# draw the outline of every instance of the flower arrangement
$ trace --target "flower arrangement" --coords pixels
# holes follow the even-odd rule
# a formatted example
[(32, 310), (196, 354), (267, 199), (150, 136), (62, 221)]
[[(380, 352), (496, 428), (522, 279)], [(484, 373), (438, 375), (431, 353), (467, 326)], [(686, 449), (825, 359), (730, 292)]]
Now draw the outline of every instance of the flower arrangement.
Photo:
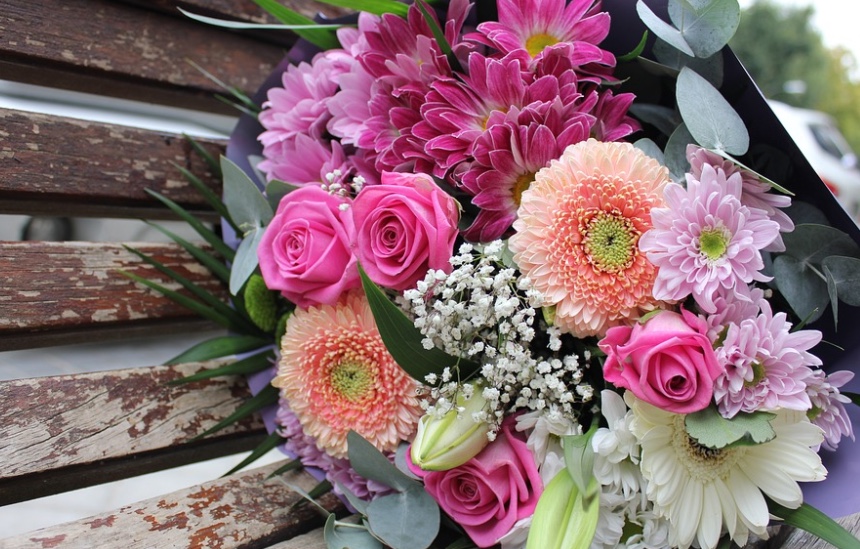
[[(358, 524), (329, 518), (325, 528), (328, 547), (429, 547), (436, 539), (459, 540), (457, 547), (702, 547), (766, 537), (773, 517), (807, 529), (811, 514), (827, 524), (815, 532), (841, 547), (858, 547), (858, 541), (809, 507), (799, 484), (823, 481), (828, 474), (820, 456), (855, 438), (847, 408), (856, 396), (842, 391), (854, 373), (831, 370), (818, 354), (822, 331), (806, 327), (830, 308), (858, 305), (860, 249), (851, 237), (831, 226), (815, 208), (792, 202), (793, 193), (751, 167), (769, 163), (751, 144), (747, 124), (718, 89), (740, 12), (736, 0), (668, 1), (668, 21), (643, 2), (602, 12), (600, 0), (500, 0), (494, 3), (453, 0), (444, 5), (359, 2), (356, 24), (338, 27), (334, 44), (328, 25), (302, 25), (298, 31), (323, 49), (279, 73), (259, 111), (261, 158), (222, 159), (225, 227), (237, 233), (235, 251), (206, 234), (228, 261), (233, 308), (222, 316), (234, 332), (230, 353), (276, 344), (214, 373), (259, 372), (268, 386), (255, 397), (256, 409), (277, 400), (276, 427), (268, 447), (283, 442), (299, 464), (317, 469), (363, 518)], [(604, 45), (613, 28), (625, 23), (630, 50)]]

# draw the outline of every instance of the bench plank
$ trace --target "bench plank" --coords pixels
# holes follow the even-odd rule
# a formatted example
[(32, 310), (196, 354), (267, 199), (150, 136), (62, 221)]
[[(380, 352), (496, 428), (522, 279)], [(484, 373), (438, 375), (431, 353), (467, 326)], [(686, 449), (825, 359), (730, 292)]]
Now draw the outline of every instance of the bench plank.
[[(116, 511), (2, 540), (0, 548), (21, 549), (51, 547), (61, 549), (104, 547), (121, 547), (125, 549), (160, 547), (217, 547), (221, 549), (247, 549), (268, 547), (275, 543), (303, 534), (321, 526), (324, 521), (322, 514), (312, 505), (294, 505), (302, 498), (288, 487), (287, 482), (308, 492), (317, 482), (308, 474), (301, 471), (266, 480), (281, 464), (270, 465), (120, 508)], [(330, 512), (343, 512), (344, 508), (335, 496), (327, 494), (317, 501)]]
[(223, 377), (170, 387), (167, 382), (225, 363), (216, 361), (29, 379), (0, 382), (0, 494), (0, 505), (61, 492), (252, 449), (266, 436), (262, 422), (256, 414), (195, 443), (188, 441), (230, 414), (251, 395), (243, 377)]
[[(216, 219), (200, 195), (173, 164), (184, 167), (199, 177), (218, 195), (221, 191), (221, 181), (207, 170), (204, 162), (186, 139), (179, 135), (28, 112), (0, 108), (0, 212), (71, 216), (101, 216), (155, 219), (170, 219), (176, 217), (158, 201), (146, 193), (146, 188), (161, 193), (196, 213)], [(197, 141), (216, 159), (224, 152), (225, 141), (201, 138)]]
[[(161, 328), (163, 333), (179, 324), (192, 328), (213, 325), (203, 322), (188, 310), (160, 294), (125, 277), (118, 270), (124, 270), (161, 283), (173, 289), (179, 289), (177, 285), (117, 243), (54, 242), (0, 242), (0, 351), (79, 341), (94, 337), (122, 337), (136, 326), (144, 333), (154, 334)], [(226, 290), (208, 271), (177, 245), (172, 244), (140, 244), (135, 247), (216, 294), (226, 297)]]

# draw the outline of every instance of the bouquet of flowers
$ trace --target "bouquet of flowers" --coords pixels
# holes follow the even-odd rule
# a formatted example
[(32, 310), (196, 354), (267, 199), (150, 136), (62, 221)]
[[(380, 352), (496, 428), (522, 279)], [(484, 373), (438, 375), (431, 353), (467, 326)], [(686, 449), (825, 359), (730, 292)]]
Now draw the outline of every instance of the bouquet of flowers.
[[(828, 474), (821, 457), (854, 436), (843, 389), (854, 373), (834, 370), (821, 359), (822, 332), (806, 325), (816, 320), (832, 332), (824, 309), (860, 305), (860, 247), (777, 181), (781, 150), (757, 148), (760, 140), (729, 101), (734, 83), (721, 84), (737, 62), (726, 47), (741, 13), (736, 0), (671, 0), (655, 11), (642, 1), (603, 12), (600, 0), (500, 0), (496, 3), (353, 2), (360, 15), (336, 31), (336, 45), (327, 24), (298, 29), (323, 50), (294, 61), (275, 76), (258, 116), (262, 131), (248, 130), (262, 147), (259, 159), (232, 142), (232, 160), (222, 159), (225, 227), (236, 232), (237, 250), (226, 250), (234, 313), (250, 321), (230, 326), (277, 347), (241, 360), (230, 372), (260, 370), (266, 387), (258, 403), (278, 401), (273, 442), (327, 479), (362, 519), (356, 522), (328, 518), (328, 546), (420, 548), (445, 538), (457, 547), (713, 547), (767, 537), (772, 517), (806, 528), (812, 514), (798, 483), (822, 482)], [(817, 532), (841, 547), (858, 547), (857, 540), (827, 521)], [(839, 214), (820, 182), (806, 181), (805, 193)]]

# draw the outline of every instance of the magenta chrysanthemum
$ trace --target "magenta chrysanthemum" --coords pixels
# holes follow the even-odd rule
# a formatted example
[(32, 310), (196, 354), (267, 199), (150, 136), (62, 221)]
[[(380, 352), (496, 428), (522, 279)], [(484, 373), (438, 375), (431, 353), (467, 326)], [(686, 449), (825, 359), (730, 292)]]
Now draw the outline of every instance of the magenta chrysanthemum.
[(822, 333), (812, 330), (802, 330), (790, 332), (791, 324), (787, 322), (785, 313), (773, 314), (768, 302), (764, 301), (759, 315), (728, 326), (721, 346), (716, 349), (717, 357), (726, 368), (726, 373), (717, 378), (715, 383), (714, 396), (721, 414), (731, 418), (738, 413), (782, 408), (806, 411), (812, 406), (806, 391), (807, 383), (812, 374), (812, 367), (822, 364), (819, 359), (807, 351), (821, 341)]
[(577, 336), (604, 335), (608, 328), (633, 321), (643, 313), (659, 306), (651, 293), (657, 269), (639, 252), (639, 237), (651, 227), (651, 208), (663, 205), (663, 187), (669, 182), (667, 169), (628, 143), (604, 143), (590, 139), (567, 148), (559, 159), (539, 172), (530, 188), (524, 192), (514, 225), (515, 233), (508, 241), (517, 265), (543, 295), (547, 305), (555, 305), (555, 322), (561, 329)]
[(383, 343), (366, 300), (360, 293), (349, 293), (334, 306), (313, 307), (307, 310), (298, 310), (291, 316), (281, 343), (281, 357), (277, 374), (272, 383), (279, 388), (308, 435), (314, 437), (319, 447), (335, 457), (345, 457), (347, 452), (346, 435), (353, 429), (382, 451), (394, 451), (401, 441), (412, 436), (422, 411), (416, 395), (416, 383), (396, 364)]
[(677, 184), (668, 185), (665, 190), (666, 207), (652, 210), (651, 215), (654, 227), (642, 236), (639, 247), (659, 269), (653, 295), (660, 300), (681, 300), (692, 294), (698, 305), (708, 314), (716, 311), (714, 300), (720, 287), (730, 290), (742, 284), (771, 280), (760, 272), (764, 266), (761, 251), (778, 237), (779, 225), (769, 219), (765, 211), (745, 206), (741, 203), (742, 177), (737, 173), (727, 177), (726, 172), (704, 164), (699, 180), (687, 174), (687, 189)]

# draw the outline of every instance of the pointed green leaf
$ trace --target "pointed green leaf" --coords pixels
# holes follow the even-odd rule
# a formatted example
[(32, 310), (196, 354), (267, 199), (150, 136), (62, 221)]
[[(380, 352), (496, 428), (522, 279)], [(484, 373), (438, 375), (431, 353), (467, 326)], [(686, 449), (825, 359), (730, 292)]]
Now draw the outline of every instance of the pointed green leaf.
[(649, 104), (638, 104), (634, 103), (629, 109), (630, 113), (642, 121), (654, 126), (665, 135), (669, 136), (673, 134), (681, 123), (680, 115), (672, 109), (661, 105)]
[(860, 406), (860, 394), (856, 393), (848, 392), (844, 392), (844, 391), (840, 393), (851, 399), (852, 403), (858, 406)]
[(689, 67), (683, 67), (679, 74), (676, 87), (676, 101), (683, 120), (691, 134), (701, 146), (711, 149), (718, 149), (734, 155), (742, 155), (747, 152), (749, 145), (749, 135), (743, 121), (734, 109), (715, 87)]
[(330, 514), (327, 519), (325, 524), (323, 533), (327, 549), (383, 549), (382, 543), (378, 540), (363, 527), (356, 525), (344, 526), (337, 523), (335, 514)]
[(805, 265), (820, 265), (826, 257), (833, 256), (860, 257), (860, 249), (851, 237), (839, 230), (829, 226), (810, 224), (802, 224), (796, 226), (794, 231), (782, 235), (786, 248), (785, 254), (793, 257)]
[(723, 48), (733, 36), (739, 25), (741, 11), (737, 0), (709, 0), (705, 1), (697, 0), (693, 2), (686, 0), (670, 0), (668, 4), (669, 15), (671, 20), (697, 57), (704, 58), (709, 57)]
[(620, 55), (616, 57), (616, 62), (628, 62), (633, 60), (640, 56), (643, 52), (647, 43), (648, 35), (647, 29), (643, 34), (641, 38), (639, 43), (635, 46), (633, 50), (626, 54)]
[(315, 486), (307, 493), (310, 498), (315, 500), (332, 490), (332, 484), (326, 480), (321, 481)]
[(757, 172), (732, 156), (721, 150), (711, 149), (712, 152), (733, 163), (744, 170), (754, 175), (763, 182), (769, 185), (779, 192), (790, 196), (794, 196), (794, 194), (786, 188), (760, 173)]
[(309, 24), (269, 24), (255, 23), (240, 21), (226, 20), (195, 14), (187, 11), (177, 6), (178, 10), (188, 17), (194, 20), (211, 25), (229, 29), (292, 30), (331, 29), (337, 29), (343, 26), (339, 24), (319, 24), (313, 22)]
[(210, 369), (206, 369), (199, 372), (168, 383), (170, 385), (176, 385), (199, 381), (216, 377), (225, 376), (232, 376), (247, 375), (264, 370), (272, 366), (274, 357), (274, 350), (264, 352), (253, 355), (220, 367)]
[(390, 494), (374, 499), (367, 507), (367, 524), (373, 534), (393, 549), (425, 549), (431, 545), (438, 534), (441, 520), (438, 504), (426, 491), (423, 486), (417, 485), (407, 491)]
[[(178, 169), (186, 179), (201, 195), (219, 216), (225, 219), (232, 224), (229, 214), (222, 200), (198, 177), (190, 171), (176, 163), (172, 163), (176, 169)], [(239, 230), (235, 226), (234, 229)]]
[(258, 265), (258, 261), (257, 250), (262, 239), (265, 229), (258, 227), (247, 234), (238, 247), (231, 268), (229, 287), (230, 295), (237, 295), (247, 280), (254, 272)]
[(766, 497), (769, 511), (789, 525), (806, 531), (816, 536), (840, 549), (860, 549), (860, 540), (831, 518), (805, 502), (798, 509), (789, 509)]
[(720, 449), (733, 446), (761, 444), (774, 439), (776, 435), (770, 423), (776, 414), (768, 412), (739, 413), (731, 419), (725, 419), (713, 404), (707, 408), (685, 416), (685, 426), (688, 434), (701, 445), (713, 449)]
[(197, 344), (164, 363), (169, 365), (187, 362), (196, 362), (234, 355), (255, 350), (272, 344), (272, 341), (255, 336), (241, 335), (227, 335), (213, 338)]
[(205, 318), (227, 328), (234, 328), (234, 325), (224, 316), (218, 313), (210, 307), (173, 290), (168, 289), (164, 286), (126, 271), (119, 270), (118, 273), (134, 281), (157, 291), (180, 305)]
[(666, 166), (669, 170), (673, 180), (683, 182), (685, 179), (685, 175), (690, 169), (690, 164), (686, 154), (687, 145), (694, 142), (693, 138), (685, 124), (681, 123), (672, 134), (669, 139), (664, 150)]
[(679, 30), (659, 18), (642, 0), (638, 0), (636, 4), (636, 11), (643, 23), (657, 36), (677, 49), (692, 57), (695, 55), (692, 49)]
[(344, 494), (348, 501), (351, 506), (359, 513), (366, 516), (366, 509), (369, 502), (361, 499), (356, 495), (347, 487), (341, 483), (337, 483), (338, 489)]
[(303, 466), (300, 459), (295, 459), (289, 461), (282, 466), (278, 468), (267, 476), (267, 480), (291, 471), (303, 468)]
[(246, 401), (241, 405), (231, 414), (226, 418), (207, 430), (191, 439), (191, 442), (196, 441), (239, 421), (244, 418), (270, 405), (274, 404), (278, 401), (279, 395), (278, 391), (274, 386), (268, 385), (256, 395)]
[(838, 329), (838, 293), (836, 281), (832, 273), (825, 262), (821, 267), (826, 279), (826, 284), (834, 321), (834, 329)]
[(599, 419), (595, 416), (588, 431), (581, 435), (562, 436), (562, 445), (564, 452), (564, 460), (567, 469), (578, 490), (584, 493), (594, 478), (594, 451), (591, 444), (592, 439), (599, 427)]
[[(187, 134), (183, 134), (183, 136), (191, 145), (197, 154), (201, 156), (207, 165), (208, 169), (218, 178), (222, 176), (219, 162), (195, 139)], [(189, 61), (196, 69), (201, 71), (209, 78), (214, 80), (219, 85), (226, 88), (226, 85), (214, 76), (192, 61)]]
[(271, 434), (258, 445), (248, 456), (221, 477), (226, 477), (240, 470), (249, 465), (285, 441), (285, 439), (276, 433)]
[(351, 430), (347, 435), (349, 460), (356, 473), (367, 479), (377, 481), (398, 491), (403, 492), (420, 485), (403, 473), (382, 454), (378, 449), (356, 432)]
[(228, 246), (224, 242), (221, 238), (190, 213), (170, 199), (154, 191), (146, 189), (146, 192), (160, 201), (180, 217), (184, 221), (190, 225), (204, 240), (214, 248), (216, 252), (224, 257), (228, 261), (232, 260), (235, 252)]
[(665, 165), (665, 160), (663, 152), (655, 142), (648, 138), (644, 138), (637, 140), (634, 144), (635, 147), (643, 152), (648, 156), (658, 161), (661, 165)]
[(392, 0), (317, 0), (322, 3), (335, 6), (348, 8), (354, 11), (361, 11), (379, 15), (390, 13), (403, 17), (408, 13), (408, 7), (406, 4)]
[(162, 226), (151, 222), (146, 223), (165, 235), (178, 244), (208, 269), (213, 274), (223, 282), (227, 283), (229, 280), (229, 270), (221, 259), (214, 256), (206, 252), (202, 249)]
[(860, 306), (860, 259), (852, 257), (837, 256), (833, 255), (824, 259), (822, 263), (823, 268), (830, 274), (839, 300), (851, 306)]
[(366, 274), (363, 269), (359, 266), (362, 285), (384, 344), (396, 362), (411, 376), (424, 384), (427, 375), (432, 373), (440, 375), (445, 367), (459, 368), (461, 380), (476, 372), (479, 366), (466, 360), (451, 356), (439, 349), (435, 348), (428, 350), (423, 347), (421, 333), (405, 315)]
[(437, 21), (431, 14), (425, 1), (423, 0), (417, 0), (416, 4), (424, 17), (425, 21), (428, 25), (442, 53), (446, 55), (448, 61), (451, 68), (454, 72), (464, 72), (457, 57), (454, 53), (451, 46), (447, 40), (443, 31), (440, 27)]
[(234, 222), (246, 233), (251, 231), (255, 228), (265, 226), (273, 216), (273, 211), (268, 202), (258, 187), (243, 170), (223, 155), (220, 162), (224, 178), (224, 202)]
[[(276, 0), (254, 0), (255, 3), (284, 24), (297, 25), (301, 25), (316, 24), (313, 20), (285, 7)], [(319, 30), (295, 30), (294, 32), (299, 36), (317, 46), (322, 50), (334, 49), (341, 47), (333, 30), (329, 30), (321, 29)]]

